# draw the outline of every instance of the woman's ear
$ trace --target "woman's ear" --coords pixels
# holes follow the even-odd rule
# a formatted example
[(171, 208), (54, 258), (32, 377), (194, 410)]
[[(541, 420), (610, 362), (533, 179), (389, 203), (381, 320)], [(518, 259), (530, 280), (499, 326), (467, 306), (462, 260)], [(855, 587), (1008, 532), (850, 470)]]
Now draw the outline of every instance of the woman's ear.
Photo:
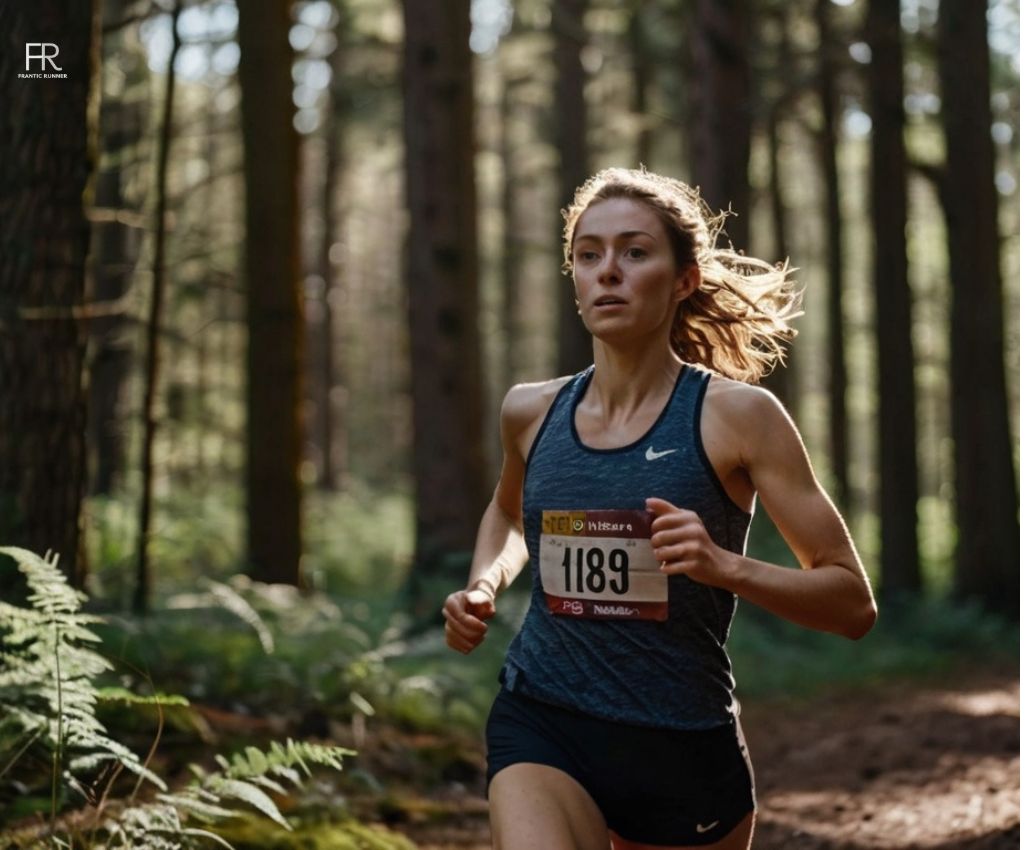
[(702, 276), (700, 268), (697, 264), (692, 264), (681, 271), (676, 281), (677, 287), (675, 294), (675, 300), (679, 302), (683, 301), (692, 295), (694, 291), (698, 289), (702, 281)]

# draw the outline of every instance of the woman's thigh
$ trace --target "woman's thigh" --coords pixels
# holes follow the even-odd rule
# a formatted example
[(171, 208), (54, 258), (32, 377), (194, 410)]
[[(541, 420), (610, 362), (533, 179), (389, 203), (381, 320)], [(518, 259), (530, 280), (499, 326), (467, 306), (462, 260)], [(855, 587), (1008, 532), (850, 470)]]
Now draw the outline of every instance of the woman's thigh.
[(541, 847), (547, 850), (610, 850), (610, 836), (604, 819), (595, 802), (578, 782), (563, 771), (550, 766), (528, 763), (518, 763), (502, 769), (493, 778), (489, 787), (489, 800), (493, 847), (497, 850), (534, 850)]
[(654, 845), (632, 842), (622, 838), (611, 832), (613, 850), (749, 850), (754, 831), (755, 811), (746, 816), (729, 834), (716, 843), (700, 846), (694, 845), (670, 847), (663, 845)]

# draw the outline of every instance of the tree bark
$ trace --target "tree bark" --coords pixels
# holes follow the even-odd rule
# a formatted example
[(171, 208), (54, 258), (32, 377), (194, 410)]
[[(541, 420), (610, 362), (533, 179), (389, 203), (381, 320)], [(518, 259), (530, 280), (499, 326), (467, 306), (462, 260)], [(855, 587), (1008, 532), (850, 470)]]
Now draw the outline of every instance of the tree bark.
[[(789, 235), (790, 229), (790, 216), (785, 197), (780, 139), (783, 115), (794, 100), (794, 93), (798, 84), (794, 65), (787, 9), (786, 5), (777, 12), (779, 22), (776, 55), (779, 78), (777, 89), (771, 96), (763, 96), (769, 103), (766, 131), (769, 149), (769, 197), (772, 214), (774, 257), (778, 262), (791, 258)], [(763, 380), (762, 385), (774, 393), (796, 421), (799, 421), (798, 388), (798, 367), (792, 347), (785, 366), (778, 366)]]
[(635, 166), (643, 164), (648, 165), (651, 161), (653, 141), (653, 127), (649, 112), (649, 88), (653, 74), (653, 69), (651, 56), (652, 48), (647, 37), (645, 25), (645, 3), (636, 2), (629, 14), (628, 35), (632, 66), (631, 89), (631, 107), (637, 126), (635, 137)]
[(848, 372), (845, 356), (846, 327), (843, 308), (844, 282), (842, 217), (840, 195), (840, 183), (837, 160), (837, 93), (835, 52), (838, 46), (833, 37), (829, 19), (831, 0), (816, 0), (815, 15), (820, 44), (818, 60), (817, 91), (822, 123), (817, 139), (824, 185), (824, 218), (826, 226), (828, 293), (828, 316), (830, 440), (832, 468), (836, 499), (842, 510), (846, 512), (852, 502), (849, 472), (849, 439), (847, 398)]
[[(82, 587), (85, 579), (85, 561), (80, 556), (79, 508), (85, 487), (85, 391), (83, 385), (84, 335), (74, 315), (83, 302), (89, 232), (85, 209), (94, 162), (99, 32), (98, 6), (84, 0), (40, 0), (0, 5), (0, 203), (0, 391), (0, 540), (38, 552), (57, 551), (73, 585)], [(50, 64), (26, 56), (29, 42), (35, 51), (58, 49)], [(57, 78), (19, 79), (25, 73), (65, 75)]]
[(292, 23), (289, 0), (239, 3), (239, 72), (246, 194), (245, 272), (247, 295), (247, 451), (246, 456), (247, 546), (251, 575), (260, 581), (300, 585), (301, 527), (301, 492), (299, 474), (302, 446), (300, 416), (303, 327), (300, 285), (298, 170), (299, 137), (294, 127), (292, 67), (293, 53), (287, 37)]
[(978, 598), (990, 609), (1015, 618), (1018, 614), (1019, 523), (1017, 517), (1018, 498), (1010, 433), (1004, 350), (1004, 331), (994, 152), (991, 127), (987, 0), (941, 0), (938, 21), (939, 69), (947, 160), (942, 182), (942, 198), (946, 221), (951, 284), (950, 363), (951, 373), (951, 417), (955, 459), (955, 505), (958, 530), (955, 571), (955, 592), (961, 598)]
[(873, 264), (878, 374), (878, 409), (877, 413), (881, 594), (885, 596), (919, 592), (921, 584), (917, 526), (918, 477), (914, 367), (912, 344), (911, 303), (905, 233), (908, 217), (906, 153), (903, 140), (904, 118), (903, 54), (899, 5), (891, 0), (869, 0), (866, 22), (866, 39), (871, 48), (873, 60), (868, 67), (870, 111), (873, 123), (871, 162), (871, 216), (875, 245)]
[[(94, 207), (103, 212), (101, 219), (93, 222), (94, 249), (91, 275), (87, 282), (87, 301), (104, 303), (117, 302), (127, 294), (139, 255), (142, 229), (115, 213), (125, 209), (140, 213), (135, 199), (126, 197), (124, 188), (130, 176), (123, 162), (141, 141), (144, 124), (144, 105), (138, 93), (147, 74), (145, 51), (135, 36), (122, 29), (104, 37), (104, 61), (116, 61), (127, 79), (120, 94), (102, 100), (99, 125), (101, 165), (96, 181)], [(87, 443), (89, 458), (89, 493), (112, 494), (124, 465), (125, 418), (124, 399), (132, 362), (131, 331), (124, 310), (94, 319), (89, 323), (90, 343), (87, 365), (89, 375)], [(125, 0), (107, 0), (103, 5), (103, 22), (117, 22), (125, 17)]]
[(727, 222), (726, 231), (735, 249), (748, 250), (749, 240), (750, 185), (748, 175), (752, 128), (752, 86), (748, 45), (751, 31), (749, 0), (695, 0), (693, 7), (692, 33), (693, 77), (686, 89), (692, 93), (692, 120), (686, 130), (691, 137), (692, 165), (692, 182), (699, 187), (704, 199), (714, 211), (731, 209), (736, 215)]
[(156, 172), (156, 205), (154, 229), (153, 285), (147, 324), (147, 343), (142, 414), (143, 422), (143, 440), (140, 466), (142, 478), (133, 609), (136, 614), (144, 614), (148, 610), (152, 583), (148, 555), (149, 534), (152, 509), (153, 447), (157, 429), (156, 412), (156, 399), (159, 386), (160, 356), (160, 338), (166, 276), (165, 262), (167, 237), (166, 222), (168, 195), (168, 170), (173, 129), (173, 111), (176, 78), (174, 64), (182, 43), (178, 27), (182, 6), (180, 0), (176, 0), (171, 12), (172, 45), (167, 64), (162, 114), (158, 144)]
[(517, 176), (513, 126), (515, 119), (514, 96), (515, 82), (507, 75), (503, 75), (500, 105), (499, 153), (502, 169), (502, 185), (500, 202), (502, 218), (501, 291), (502, 295), (501, 324), (503, 343), (503, 354), (501, 360), (501, 384), (505, 389), (515, 384), (517, 368), (519, 364), (518, 349), (519, 338), (517, 322), (520, 276), (523, 265), (521, 231), (517, 207)]
[(337, 355), (335, 303), (344, 286), (337, 272), (342, 264), (332, 259), (332, 246), (340, 239), (341, 219), (337, 209), (339, 191), (346, 165), (346, 147), (345, 125), (349, 101), (345, 71), (345, 43), (348, 30), (348, 12), (344, 4), (339, 3), (334, 11), (339, 17), (335, 28), (336, 46), (331, 58), (332, 78), (329, 90), (330, 105), (325, 118), (325, 164), (321, 202), (324, 229), (320, 249), (320, 272), (323, 282), (321, 294), (321, 318), (318, 375), (318, 425), (321, 462), (318, 473), (318, 487), (325, 491), (335, 490), (347, 470), (346, 427), (345, 412), (338, 398), (345, 390), (341, 364)]
[[(559, 202), (561, 206), (569, 205), (577, 188), (590, 176), (589, 152), (587, 140), (587, 107), (585, 97), (585, 70), (581, 62), (581, 52), (588, 42), (584, 22), (587, 0), (553, 0), (552, 25), (555, 44), (556, 84), (554, 108), (558, 165)], [(578, 315), (572, 282), (561, 276), (557, 291), (558, 328), (557, 367), (560, 374), (574, 374), (592, 362), (593, 355), (591, 338)], [(562, 233), (562, 218), (556, 223), (557, 233)]]
[(470, 23), (469, 0), (435, 3), (407, 0), (403, 3), (405, 30), (403, 78), (406, 195), (410, 221), (406, 256), (412, 369), (416, 527), (415, 561), (410, 586), (413, 610), (418, 614), (435, 609), (437, 601), (424, 589), (431, 579), (464, 580), (479, 518), (487, 500), (482, 426), (483, 400), (479, 331), (477, 204), (474, 168), (473, 77), (469, 45)]

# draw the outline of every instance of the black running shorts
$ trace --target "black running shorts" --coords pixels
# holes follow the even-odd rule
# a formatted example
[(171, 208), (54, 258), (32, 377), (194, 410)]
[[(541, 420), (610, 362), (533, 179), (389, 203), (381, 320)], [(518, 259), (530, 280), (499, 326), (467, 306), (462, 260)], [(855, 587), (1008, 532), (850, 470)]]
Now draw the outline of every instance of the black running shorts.
[(753, 777), (744, 740), (736, 721), (707, 730), (687, 731), (656, 729), (611, 722), (538, 701), (501, 688), (487, 721), (488, 782), (505, 767), (520, 763), (543, 764), (564, 771), (584, 787), (604, 815), (608, 828), (623, 838), (640, 843), (671, 845), (708, 845), (722, 839), (755, 808)]

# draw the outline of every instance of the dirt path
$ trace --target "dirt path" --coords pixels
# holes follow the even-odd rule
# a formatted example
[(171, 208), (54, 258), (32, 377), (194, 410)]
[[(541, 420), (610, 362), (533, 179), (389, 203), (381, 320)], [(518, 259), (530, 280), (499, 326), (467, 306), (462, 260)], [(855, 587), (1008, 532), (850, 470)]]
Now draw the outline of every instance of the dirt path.
[[(754, 847), (758, 850), (999, 850), (1019, 848), (1019, 687), (1017, 670), (974, 672), (948, 684), (904, 684), (874, 691), (824, 697), (801, 702), (746, 703), (742, 717), (756, 770), (760, 811)], [(480, 776), (442, 789), (423, 817), (401, 815), (393, 825), (404, 832), (423, 850), (488, 850), (487, 808), (480, 796)]]

